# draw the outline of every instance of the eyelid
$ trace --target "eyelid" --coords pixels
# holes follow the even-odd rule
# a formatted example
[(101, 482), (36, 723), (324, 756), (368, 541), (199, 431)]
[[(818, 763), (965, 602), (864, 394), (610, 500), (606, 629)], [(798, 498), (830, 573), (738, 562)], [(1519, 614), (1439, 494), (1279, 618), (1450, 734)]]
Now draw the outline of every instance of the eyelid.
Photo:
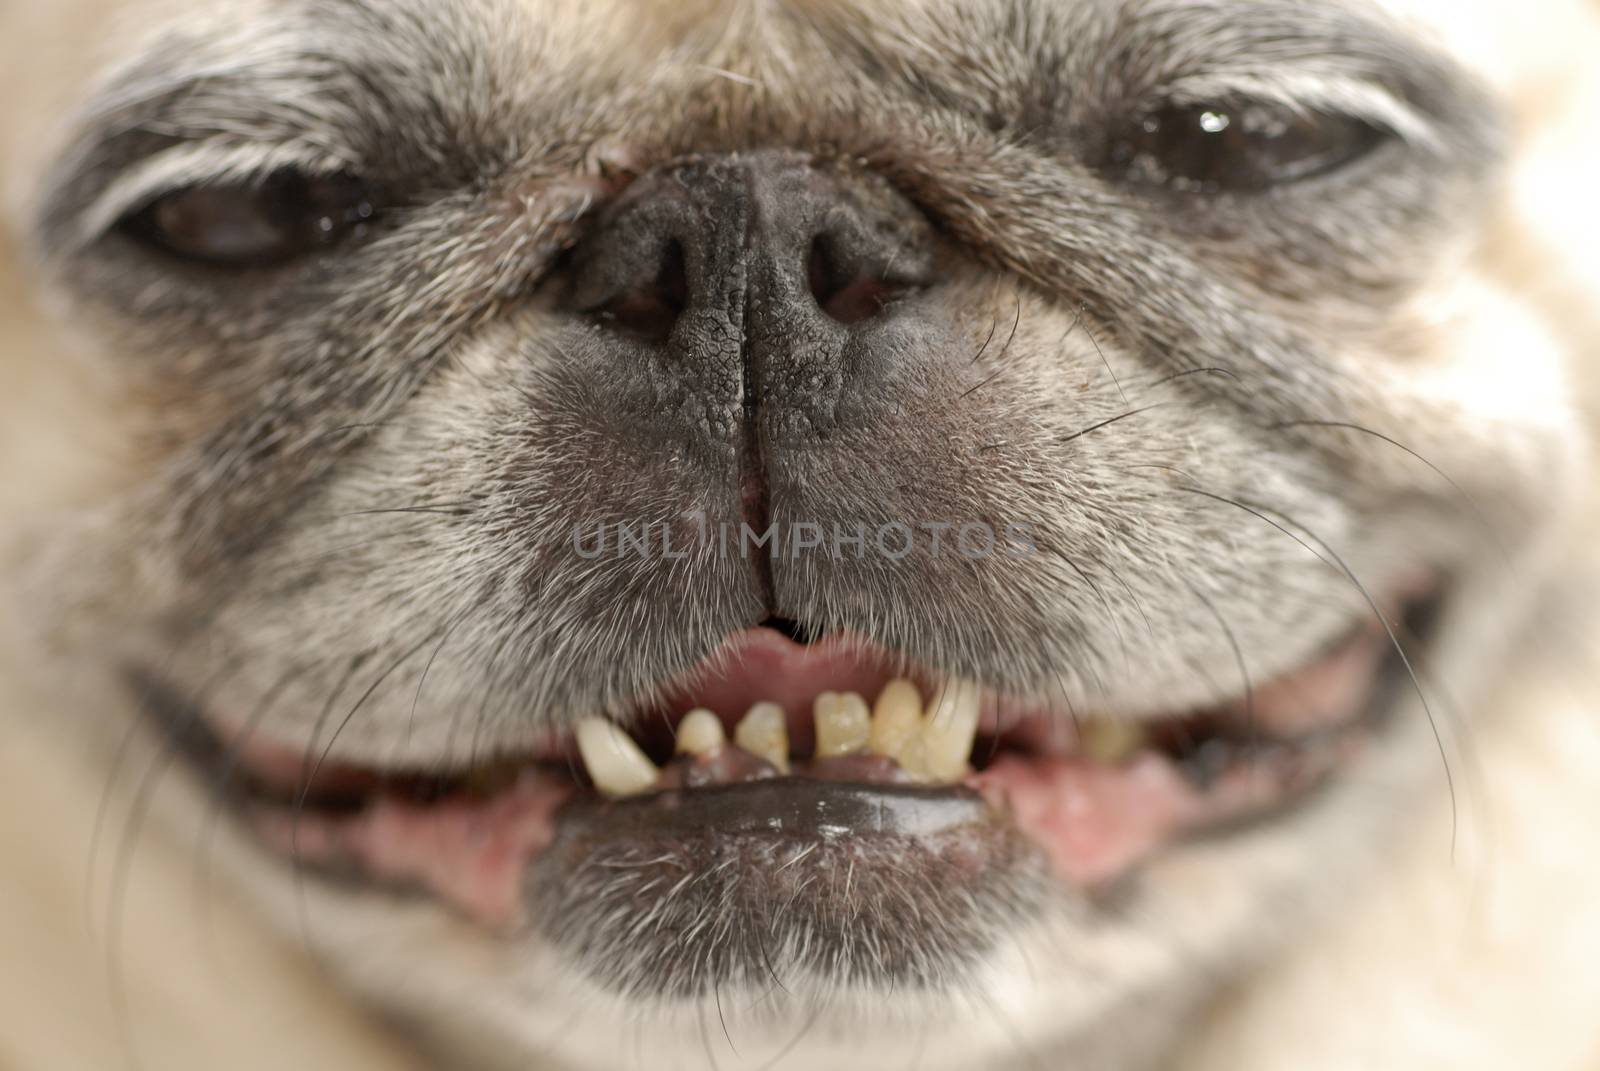
[(1175, 105), (1203, 106), (1240, 98), (1278, 105), (1300, 114), (1317, 112), (1364, 121), (1386, 130), (1414, 147), (1434, 151), (1444, 148), (1436, 127), (1423, 113), (1372, 82), (1311, 73), (1288, 71), (1262, 75), (1219, 73), (1191, 76), (1171, 82), (1163, 95), (1164, 102)]
[(313, 176), (329, 176), (355, 170), (353, 162), (322, 147), (297, 143), (273, 144), (250, 142), (229, 144), (210, 141), (183, 144), (155, 154), (116, 178), (91, 204), (83, 214), (77, 228), (77, 241), (84, 246), (112, 229), (129, 212), (178, 190), (199, 185), (249, 184), (263, 181), (276, 172), (292, 168)]

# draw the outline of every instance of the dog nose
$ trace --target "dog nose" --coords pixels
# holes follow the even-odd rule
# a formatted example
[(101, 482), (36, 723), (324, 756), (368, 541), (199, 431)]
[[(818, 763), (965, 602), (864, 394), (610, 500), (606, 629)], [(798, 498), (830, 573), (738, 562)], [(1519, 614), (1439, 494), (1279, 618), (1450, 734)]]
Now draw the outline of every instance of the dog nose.
[(886, 315), (902, 299), (932, 282), (932, 227), (922, 213), (884, 180), (852, 166), (779, 150), (682, 159), (639, 178), (600, 215), (597, 226), (574, 251), (572, 304), (607, 329), (663, 348), (687, 362), (724, 358), (736, 343), (758, 379), (762, 363), (818, 364), (820, 352), (843, 353), (845, 338)]

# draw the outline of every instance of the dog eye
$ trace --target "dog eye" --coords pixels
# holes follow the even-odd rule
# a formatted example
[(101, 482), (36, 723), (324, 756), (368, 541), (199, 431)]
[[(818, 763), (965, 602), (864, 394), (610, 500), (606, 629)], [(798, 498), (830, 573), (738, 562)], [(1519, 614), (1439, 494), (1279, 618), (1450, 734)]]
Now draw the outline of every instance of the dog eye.
[(1387, 132), (1357, 118), (1256, 104), (1244, 106), (1169, 106), (1146, 113), (1111, 143), (1107, 169), (1137, 183), (1188, 192), (1256, 191), (1329, 173), (1355, 162), (1387, 139)]
[(120, 225), (124, 233), (149, 246), (185, 261), (226, 268), (243, 269), (275, 266), (364, 233), (376, 214), (375, 200), (367, 186), (353, 177), (342, 175), (314, 177), (295, 172), (280, 172), (257, 184), (198, 185), (168, 193), (131, 214)]

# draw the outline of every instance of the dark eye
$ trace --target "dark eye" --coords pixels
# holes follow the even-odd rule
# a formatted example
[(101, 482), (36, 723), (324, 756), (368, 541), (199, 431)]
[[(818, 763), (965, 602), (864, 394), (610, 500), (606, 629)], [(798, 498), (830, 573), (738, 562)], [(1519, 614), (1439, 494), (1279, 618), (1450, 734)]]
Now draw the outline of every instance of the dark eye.
[(1250, 191), (1290, 183), (1335, 171), (1368, 154), (1389, 137), (1385, 130), (1354, 118), (1314, 112), (1301, 112), (1262, 103), (1237, 106), (1168, 106), (1144, 114), (1111, 143), (1105, 168), (1134, 182), (1190, 192)]
[(281, 172), (255, 184), (193, 186), (163, 196), (124, 219), (120, 229), (137, 240), (184, 260), (215, 266), (242, 269), (275, 266), (364, 232), (376, 214), (374, 198), (365, 184), (350, 176), (310, 176), (295, 172)]

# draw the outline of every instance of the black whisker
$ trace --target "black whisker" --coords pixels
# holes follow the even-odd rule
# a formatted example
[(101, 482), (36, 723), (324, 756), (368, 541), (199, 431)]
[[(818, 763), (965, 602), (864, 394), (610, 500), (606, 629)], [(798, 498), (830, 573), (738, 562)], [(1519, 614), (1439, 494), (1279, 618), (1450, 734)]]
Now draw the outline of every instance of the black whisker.
[(998, 316), (992, 318), (991, 323), (991, 327), (985, 340), (978, 350), (969, 364), (969, 367), (977, 364), (987, 350), (988, 346), (992, 343), (998, 328)]
[(1176, 373), (1170, 374), (1143, 386), (1142, 389), (1152, 389), (1198, 375), (1216, 375), (1239, 381), (1240, 377), (1236, 373), (1229, 369), (1221, 367), (1200, 367), (1187, 369)]
[(1057, 440), (1059, 444), (1064, 445), (1123, 421), (1157, 409), (1168, 407), (1174, 403), (1156, 403), (1125, 412), (1120, 415), (1103, 420)]
[(997, 380), (1007, 369), (1005, 366), (1001, 366), (983, 380), (964, 391), (959, 397), (963, 400)]
[(450, 503), (404, 507), (378, 508), (353, 511), (335, 515), (336, 519), (363, 516), (377, 516), (397, 514), (435, 514), (449, 516), (469, 516), (477, 511), (476, 503)]
[(1078, 565), (1074, 559), (1063, 551), (1050, 547), (1049, 552), (1068, 566), (1091, 591), (1104, 610), (1113, 630), (1117, 637), (1125, 662), (1131, 664), (1131, 651), (1117, 615), (1102, 588)]
[(1253, 754), (1257, 752), (1259, 745), (1255, 707), (1255, 695), (1252, 681), (1241, 646), (1234, 631), (1211, 599), (1192, 583), (1186, 580), (1186, 584), (1199, 602), (1203, 604), (1222, 630), (1230, 647), (1243, 684), (1247, 738), (1247, 749)]
[(468, 615), (471, 610), (464, 610), (451, 619), (442, 632), (438, 642), (424, 666), (413, 695), (407, 721), (406, 742), (409, 746), (414, 732), (417, 712), (424, 686), (438, 657), (452, 634)]
[(1106, 370), (1111, 377), (1124, 405), (1130, 404), (1119, 378), (1112, 367), (1103, 349), (1099, 343), (1093, 331), (1083, 321), (1083, 316), (1088, 304), (1084, 302), (1079, 305), (1075, 313), (1073, 322), (1069, 331), (1081, 327), (1090, 341)]
[[(1275, 528), (1296, 541), (1325, 562), (1331, 562), (1355, 587), (1381, 625), (1407, 674), (1423, 708), (1441, 758), (1451, 802), (1451, 856), (1453, 860), (1458, 837), (1458, 805), (1455, 783), (1443, 737), (1428, 697), (1406, 651), (1397, 636), (1393, 625), (1384, 614), (1376, 600), (1339, 554), (1323, 539), (1304, 525), (1267, 506), (1259, 506), (1194, 488), (1185, 488), (1188, 492), (1243, 510)], [(1326, 551), (1325, 557), (1284, 525), (1294, 525)], [(1269, 513), (1277, 516), (1283, 523), (1273, 520)]]
[(1272, 430), (1285, 430), (1304, 427), (1344, 430), (1370, 436), (1410, 456), (1425, 466), (1441, 479), (1466, 503), (1468, 510), (1508, 564), (1512, 556), (1499, 531), (1488, 520), (1488, 514), (1473, 496), (1445, 471), (1425, 456), (1389, 435), (1353, 422), (1305, 419), (1281, 422), (1272, 426)]

